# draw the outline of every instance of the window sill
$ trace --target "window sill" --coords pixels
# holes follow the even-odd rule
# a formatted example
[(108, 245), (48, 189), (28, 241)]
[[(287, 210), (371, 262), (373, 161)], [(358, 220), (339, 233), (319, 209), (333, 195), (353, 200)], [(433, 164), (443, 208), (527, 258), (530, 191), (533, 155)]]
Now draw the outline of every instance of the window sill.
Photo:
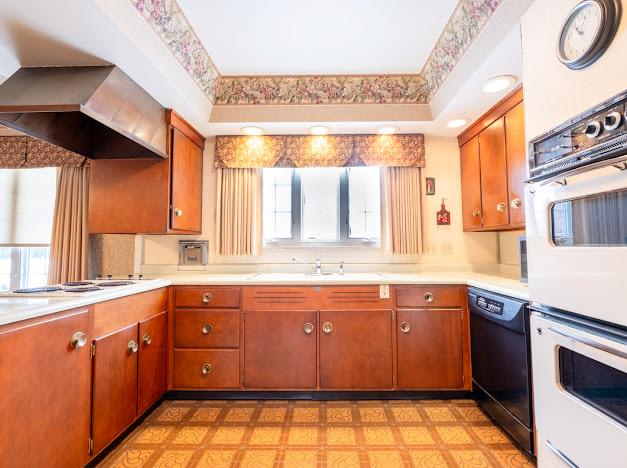
[(277, 242), (263, 242), (263, 248), (267, 250), (282, 249), (309, 249), (332, 248), (330, 249), (339, 248), (350, 248), (372, 250), (380, 250), (382, 246), (381, 246), (380, 242), (373, 242), (371, 243), (358, 241), (352, 242), (284, 242), (277, 241)]

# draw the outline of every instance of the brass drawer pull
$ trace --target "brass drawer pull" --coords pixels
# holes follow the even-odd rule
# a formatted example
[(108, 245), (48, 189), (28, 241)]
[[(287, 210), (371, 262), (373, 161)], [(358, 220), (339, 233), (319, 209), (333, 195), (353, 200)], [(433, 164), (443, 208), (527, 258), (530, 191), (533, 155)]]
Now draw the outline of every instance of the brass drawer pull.
[(312, 333), (314, 329), (314, 327), (312, 323), (307, 322), (307, 323), (304, 324), (303, 329), (305, 333), (306, 334), (308, 335)]
[(472, 211), (472, 216), (476, 217), (480, 216), (480, 212), (481, 213), (479, 209), (476, 209)]
[(511, 200), (510, 204), (511, 208), (515, 209), (519, 209), (522, 205), (522, 203), (520, 199), (518, 198), (514, 198), (516, 199)]
[(325, 334), (329, 334), (332, 332), (333, 328), (332, 323), (330, 322), (325, 322), (322, 327), (323, 331)]
[(425, 302), (430, 303), (434, 301), (434, 294), (431, 292), (425, 292), (424, 297)]
[(130, 340), (127, 346), (128, 351), (132, 354), (137, 352), (139, 348), (139, 344), (134, 340)]
[(403, 321), (400, 325), (400, 330), (404, 333), (409, 333), (409, 332), (411, 328), (409, 322), (405, 321)]
[(83, 347), (86, 343), (87, 339), (86, 334), (80, 331), (78, 331), (72, 335), (71, 342), (71, 347), (77, 349)]
[(496, 210), (499, 212), (504, 212), (506, 208), (506, 204), (503, 202), (496, 204)]
[(174, 211), (175, 216), (177, 217), (181, 217), (183, 214), (183, 210), (179, 208), (175, 208)]
[(213, 299), (213, 295), (211, 293), (207, 292), (202, 295), (202, 302), (206, 304), (210, 303)]
[(211, 333), (213, 329), (212, 325), (207, 323), (208, 324), (204, 324), (202, 328), (202, 333), (206, 335), (207, 334)]
[(152, 342), (152, 336), (149, 334), (145, 334), (142, 339), (143, 344), (146, 346), (150, 345)]
[(205, 363), (202, 365), (201, 372), (204, 375), (206, 375), (212, 372), (213, 368), (213, 366), (212, 365), (208, 363)]

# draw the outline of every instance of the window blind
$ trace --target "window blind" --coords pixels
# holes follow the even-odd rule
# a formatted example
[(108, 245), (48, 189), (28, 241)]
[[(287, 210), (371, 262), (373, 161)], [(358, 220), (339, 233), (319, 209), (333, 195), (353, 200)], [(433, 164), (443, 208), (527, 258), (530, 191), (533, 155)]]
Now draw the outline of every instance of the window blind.
[(0, 169), (0, 245), (9, 246), (46, 245), (50, 244), (52, 224), (56, 193), (56, 168), (52, 167), (44, 168), (22, 169)]

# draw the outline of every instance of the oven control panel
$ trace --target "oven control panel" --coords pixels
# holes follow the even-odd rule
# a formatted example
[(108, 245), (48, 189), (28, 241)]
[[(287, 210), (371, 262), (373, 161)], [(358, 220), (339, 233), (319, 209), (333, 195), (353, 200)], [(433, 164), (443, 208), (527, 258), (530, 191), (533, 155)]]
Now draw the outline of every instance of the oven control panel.
[(480, 308), (488, 312), (499, 315), (503, 314), (504, 307), (504, 303), (491, 299), (487, 298), (483, 296), (477, 296), (476, 301), (476, 305)]

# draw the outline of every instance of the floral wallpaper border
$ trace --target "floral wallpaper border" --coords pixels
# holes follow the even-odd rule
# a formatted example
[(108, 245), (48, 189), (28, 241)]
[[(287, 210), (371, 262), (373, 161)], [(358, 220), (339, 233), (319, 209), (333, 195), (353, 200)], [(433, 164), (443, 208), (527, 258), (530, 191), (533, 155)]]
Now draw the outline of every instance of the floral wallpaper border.
[(427, 104), (440, 88), (455, 66), (504, 0), (459, 0), (421, 72), (417, 74), (401, 75), (275, 76), (221, 76), (176, 0), (129, 0), (173, 54), (211, 102), (217, 105), (307, 104)]

